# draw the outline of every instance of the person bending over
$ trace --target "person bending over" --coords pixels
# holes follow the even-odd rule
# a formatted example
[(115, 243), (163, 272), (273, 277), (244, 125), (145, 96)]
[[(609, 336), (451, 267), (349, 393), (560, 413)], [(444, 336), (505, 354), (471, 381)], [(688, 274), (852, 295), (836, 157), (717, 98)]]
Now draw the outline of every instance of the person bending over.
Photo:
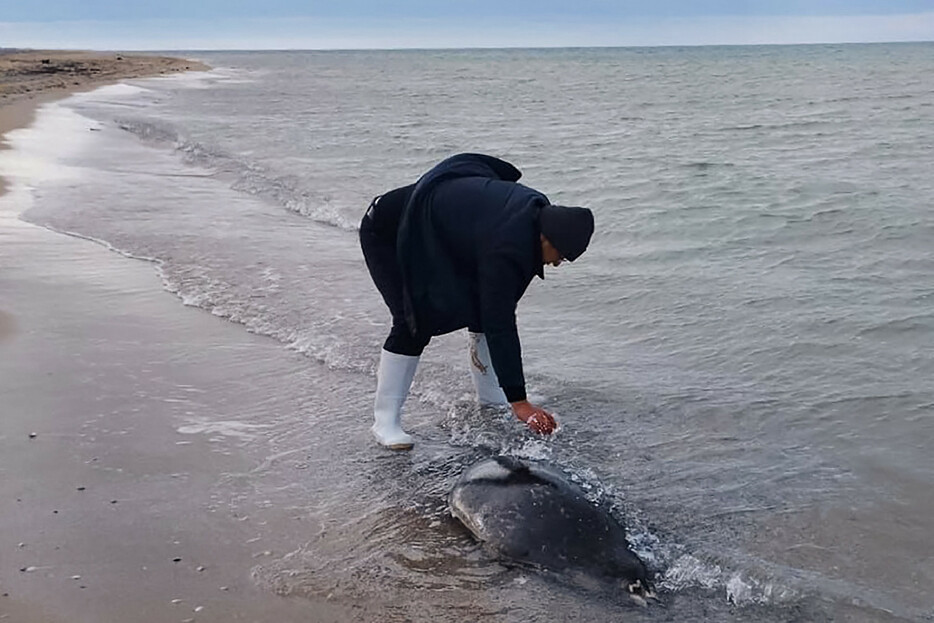
[(590, 209), (552, 205), (544, 194), (516, 182), (522, 175), (512, 164), (485, 154), (459, 154), (440, 162), (412, 185), (397, 188), (373, 199), (358, 231), (367, 267), (391, 314), (393, 323), (380, 355), (372, 432), (380, 444), (391, 449), (411, 450), (414, 440), (401, 428), (401, 414), (420, 356), (431, 337), (467, 327), (472, 375), (480, 404), (510, 404), (515, 416), (532, 430), (547, 436), (557, 427), (553, 415), (527, 400), (516, 320), (516, 306), (534, 276), (544, 277), (543, 267), (577, 259), (586, 249), (595, 227)]

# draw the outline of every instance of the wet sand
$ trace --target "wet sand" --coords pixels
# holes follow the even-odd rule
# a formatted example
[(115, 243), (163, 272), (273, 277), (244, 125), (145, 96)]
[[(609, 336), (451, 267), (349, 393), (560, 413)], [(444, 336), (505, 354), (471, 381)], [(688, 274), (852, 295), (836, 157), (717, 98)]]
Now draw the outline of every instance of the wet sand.
[(264, 415), (303, 409), (290, 387), (307, 387), (312, 401), (316, 384), (307, 382), (301, 356), (203, 312), (183, 306), (161, 287), (152, 265), (119, 256), (93, 243), (57, 234), (14, 218), (0, 199), (0, 290), (4, 307), (15, 317), (19, 329), (0, 344), (0, 616), (12, 621), (243, 621), (349, 620), (322, 604), (283, 598), (253, 585), (250, 570), (272, 555), (280, 555), (302, 539), (302, 520), (274, 510), (261, 519), (231, 512), (226, 502), (233, 493), (217, 484), (225, 476), (249, 473), (259, 458), (247, 450), (264, 447), (261, 431)]
[[(67, 95), (67, 91), (54, 91), (38, 94), (31, 98), (24, 98), (0, 104), (0, 149), (9, 148), (5, 139), (6, 133), (17, 128), (27, 127), (33, 120), (37, 107), (43, 103), (56, 100)], [(0, 174), (0, 197), (8, 190), (8, 181)], [(0, 321), (0, 327), (2, 327), (2, 321)], [(0, 329), (0, 335), (2, 335), (2, 329)]]
[[(153, 265), (120, 256), (90, 241), (63, 236), (19, 219), (26, 202), (22, 192), (4, 184), (0, 193), (0, 411), (0, 621), (32, 623), (67, 621), (249, 621), (350, 620), (347, 614), (324, 603), (284, 598), (256, 587), (249, 571), (268, 556), (280, 555), (302, 537), (302, 520), (274, 510), (260, 520), (233, 512), (225, 502), (231, 494), (218, 486), (220, 478), (249, 472), (263, 454), (247, 451), (264, 444), (260, 432), (265, 414), (302, 409), (296, 400), (313, 400), (315, 390), (298, 355), (203, 312), (183, 306), (163, 288)], [(53, 85), (37, 95), (33, 89), (0, 108), (0, 132), (29, 124), (36, 106), (71, 92)], [(112, 74), (105, 81), (88, 80), (76, 89), (114, 80)], [(318, 383), (337, 382), (321, 373)], [(297, 399), (294, 388), (308, 388)]]

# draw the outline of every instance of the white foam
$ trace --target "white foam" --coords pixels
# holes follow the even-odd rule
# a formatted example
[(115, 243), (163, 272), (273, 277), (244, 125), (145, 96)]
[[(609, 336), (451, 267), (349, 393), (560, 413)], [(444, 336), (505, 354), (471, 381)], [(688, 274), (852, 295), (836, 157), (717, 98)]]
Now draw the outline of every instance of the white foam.
[(151, 90), (138, 85), (125, 83), (117, 83), (99, 87), (91, 91), (75, 94), (71, 96), (70, 100), (77, 102), (89, 102), (106, 101), (125, 98), (133, 98), (143, 94), (151, 94)]
[(150, 77), (142, 79), (137, 79), (137, 82), (168, 82), (177, 87), (189, 89), (205, 89), (210, 88), (219, 83), (226, 84), (248, 84), (257, 82), (255, 77), (250, 76), (264, 72), (249, 71), (241, 69), (224, 67), (216, 67), (206, 71), (189, 71)]
[(661, 585), (666, 588), (673, 590), (683, 589), (692, 586), (697, 586), (707, 589), (713, 589), (721, 582), (723, 573), (719, 565), (704, 562), (688, 553), (677, 558), (665, 572)]
[(526, 439), (518, 449), (514, 450), (511, 454), (519, 458), (535, 460), (547, 460), (552, 458), (553, 448), (549, 439), (544, 439), (535, 438), (531, 439)]
[(261, 430), (270, 428), (270, 425), (251, 424), (237, 421), (198, 421), (198, 422), (182, 426), (176, 429), (179, 434), (203, 434), (207, 433), (220, 435), (226, 437), (235, 437), (243, 439), (254, 439)]

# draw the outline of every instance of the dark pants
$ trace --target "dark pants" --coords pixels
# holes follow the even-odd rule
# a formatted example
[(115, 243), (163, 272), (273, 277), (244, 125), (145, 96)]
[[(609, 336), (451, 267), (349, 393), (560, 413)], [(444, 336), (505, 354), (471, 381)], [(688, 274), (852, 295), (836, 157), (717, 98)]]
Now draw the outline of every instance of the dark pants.
[(430, 340), (430, 335), (412, 335), (405, 320), (403, 297), (403, 284), (396, 251), (397, 223), (389, 223), (383, 227), (378, 226), (380, 219), (374, 217), (374, 212), (379, 209), (375, 200), (361, 222), (360, 233), (361, 245), (367, 267), (376, 286), (382, 296), (392, 315), (392, 326), (383, 348), (392, 353), (419, 357)]

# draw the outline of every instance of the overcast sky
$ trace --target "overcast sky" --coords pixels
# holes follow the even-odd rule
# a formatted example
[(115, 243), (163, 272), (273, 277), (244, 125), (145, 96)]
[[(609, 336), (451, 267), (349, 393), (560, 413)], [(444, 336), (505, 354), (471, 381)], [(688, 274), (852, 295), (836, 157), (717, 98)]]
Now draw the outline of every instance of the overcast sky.
[(329, 2), (292, 0), (0, 0), (0, 47), (120, 49), (322, 49), (345, 48), (496, 47), (609, 46), (908, 41), (934, 41), (934, 0), (417, 0), (333, 0)]

